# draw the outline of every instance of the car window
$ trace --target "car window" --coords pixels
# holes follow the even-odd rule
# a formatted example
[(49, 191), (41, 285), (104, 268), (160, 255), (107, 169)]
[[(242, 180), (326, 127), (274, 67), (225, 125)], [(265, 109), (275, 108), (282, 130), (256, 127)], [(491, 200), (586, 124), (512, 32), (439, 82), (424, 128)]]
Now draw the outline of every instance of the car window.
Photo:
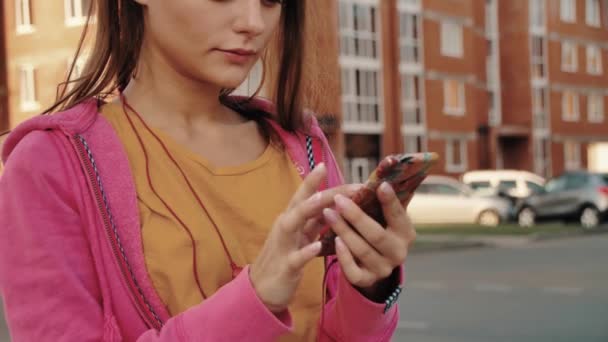
[(415, 191), (416, 194), (427, 194), (431, 192), (431, 185), (429, 184), (420, 184), (418, 188)]
[(588, 182), (589, 178), (586, 174), (577, 173), (575, 174), (571, 174), (566, 176), (566, 190), (574, 190), (582, 188), (586, 186)]
[(470, 182), (469, 185), (473, 190), (480, 190), (487, 189), (491, 187), (491, 183), (488, 181), (477, 181), (475, 182)]
[(517, 188), (517, 184), (515, 180), (503, 180), (499, 182), (498, 187), (500, 190), (504, 190), (506, 191)]
[(554, 178), (547, 182), (546, 187), (546, 191), (551, 193), (555, 192), (564, 191), (566, 188), (566, 178), (567, 177), (563, 176), (562, 177)]
[(602, 176), (601, 174), (602, 181), (603, 179), (604, 184), (608, 185), (608, 174), (604, 174)]
[(536, 194), (541, 193), (544, 189), (544, 187), (536, 183), (529, 181), (527, 181), (525, 182), (527, 187), (531, 192)]
[(434, 194), (448, 195), (452, 195), (456, 196), (461, 194), (461, 190), (457, 188), (446, 184), (432, 184), (431, 189), (430, 187), (430, 192)]

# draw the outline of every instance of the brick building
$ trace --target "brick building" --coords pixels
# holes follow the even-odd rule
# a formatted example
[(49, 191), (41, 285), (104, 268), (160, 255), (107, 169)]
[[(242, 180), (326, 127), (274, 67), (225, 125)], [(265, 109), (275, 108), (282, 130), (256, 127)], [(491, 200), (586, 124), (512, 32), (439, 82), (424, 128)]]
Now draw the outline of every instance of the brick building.
[(570, 169), (587, 167), (586, 149), (591, 144), (608, 140), (608, 124), (604, 117), (608, 80), (602, 66), (608, 46), (608, 1), (594, 0), (339, 0), (340, 63), (342, 78), (343, 129), (346, 141), (345, 172), (351, 180), (362, 180), (376, 163), (379, 156), (392, 152), (429, 150), (439, 152), (443, 157), (443, 164), (435, 171), (456, 176), (464, 171), (479, 168), (506, 168), (527, 169), (548, 176)]
[[(608, 92), (608, 77), (604, 65), (608, 48), (608, 1), (602, 0), (309, 0), (307, 35), (305, 86), (314, 90), (305, 103), (319, 114), (349, 180), (358, 181), (366, 178), (382, 155), (402, 151), (435, 151), (441, 154), (443, 162), (435, 172), (457, 176), (466, 170), (484, 168), (507, 168), (526, 169), (547, 176), (587, 165), (586, 148), (597, 142), (608, 141), (608, 123), (604, 114)], [(91, 0), (13, 0), (4, 2), (4, 43), (7, 59), (0, 62), (0, 118), (8, 119), (11, 127), (49, 105), (55, 97), (56, 84), (64, 78), (68, 61), (73, 54), (84, 22), (84, 12)], [(9, 118), (2, 110), (3, 70), (7, 70)], [(247, 93), (258, 87), (257, 69), (240, 91)], [(272, 80), (273, 66), (271, 58), (267, 67)]]

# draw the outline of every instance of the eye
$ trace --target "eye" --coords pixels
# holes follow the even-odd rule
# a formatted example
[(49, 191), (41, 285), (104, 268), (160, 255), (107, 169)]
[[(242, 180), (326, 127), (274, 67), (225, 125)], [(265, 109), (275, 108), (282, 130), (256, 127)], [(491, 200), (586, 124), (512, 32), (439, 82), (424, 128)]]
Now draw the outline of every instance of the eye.
[(277, 5), (284, 5), (286, 1), (287, 0), (262, 0), (263, 3), (267, 6), (271, 7)]

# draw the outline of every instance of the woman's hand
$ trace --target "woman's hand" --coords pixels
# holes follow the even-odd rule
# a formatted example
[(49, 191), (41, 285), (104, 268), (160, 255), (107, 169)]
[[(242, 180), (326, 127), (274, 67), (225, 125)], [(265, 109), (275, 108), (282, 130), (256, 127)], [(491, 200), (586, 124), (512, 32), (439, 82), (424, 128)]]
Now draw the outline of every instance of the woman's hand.
[(387, 224), (386, 229), (367, 215), (351, 200), (345, 196), (335, 195), (336, 211), (331, 209), (324, 209), (323, 213), (326, 221), (338, 236), (336, 238), (336, 252), (343, 273), (350, 283), (357, 287), (369, 298), (373, 298), (379, 282), (389, 277), (396, 267), (400, 267), (405, 261), (410, 244), (415, 240), (416, 233), (407, 215), (406, 211), (389, 184), (383, 183), (377, 191), (377, 195), (383, 207), (383, 211)]
[(316, 191), (325, 178), (327, 172), (324, 164), (319, 164), (305, 179), (291, 200), (287, 208), (276, 220), (266, 241), (254, 263), (250, 267), (250, 279), (259, 298), (273, 313), (279, 313), (285, 310), (292, 300), (306, 264), (317, 256), (321, 248), (321, 242), (314, 242), (323, 226), (322, 209), (334, 205), (334, 198), (338, 193), (349, 197), (361, 186), (353, 185), (345, 185), (320, 192)]

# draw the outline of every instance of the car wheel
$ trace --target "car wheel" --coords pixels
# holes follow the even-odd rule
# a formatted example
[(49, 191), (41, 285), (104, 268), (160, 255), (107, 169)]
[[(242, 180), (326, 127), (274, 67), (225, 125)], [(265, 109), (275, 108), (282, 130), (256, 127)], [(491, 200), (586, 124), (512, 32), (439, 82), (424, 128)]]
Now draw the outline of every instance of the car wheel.
[(496, 212), (493, 210), (484, 210), (479, 216), (477, 222), (480, 225), (484, 226), (495, 227), (499, 225), (501, 220), (500, 215)]
[(579, 222), (583, 228), (587, 229), (591, 229), (597, 227), (600, 223), (600, 213), (596, 208), (592, 207), (585, 207), (581, 212)]
[(519, 212), (518, 217), (518, 224), (522, 227), (528, 228), (533, 227), (536, 223), (536, 214), (531, 208), (527, 207), (525, 207)]

